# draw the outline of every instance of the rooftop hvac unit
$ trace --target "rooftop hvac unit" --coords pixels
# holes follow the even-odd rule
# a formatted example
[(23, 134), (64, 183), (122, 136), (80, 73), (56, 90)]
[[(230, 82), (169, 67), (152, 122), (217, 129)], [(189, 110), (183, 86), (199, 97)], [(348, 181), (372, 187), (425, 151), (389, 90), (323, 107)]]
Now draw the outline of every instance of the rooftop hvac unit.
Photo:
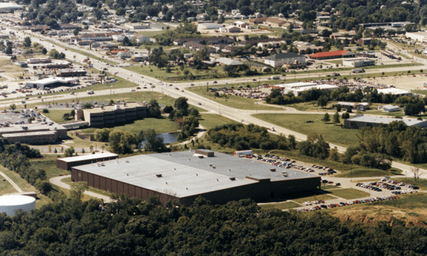
[(275, 172), (277, 170), (275, 168), (271, 168), (270, 170), (271, 172)]
[(156, 174), (156, 175), (158, 178), (162, 177), (162, 174)]
[(288, 173), (285, 171), (283, 171), (282, 174), (283, 177), (288, 177)]
[(235, 181), (237, 179), (235, 177), (231, 177), (229, 178), (231, 181)]

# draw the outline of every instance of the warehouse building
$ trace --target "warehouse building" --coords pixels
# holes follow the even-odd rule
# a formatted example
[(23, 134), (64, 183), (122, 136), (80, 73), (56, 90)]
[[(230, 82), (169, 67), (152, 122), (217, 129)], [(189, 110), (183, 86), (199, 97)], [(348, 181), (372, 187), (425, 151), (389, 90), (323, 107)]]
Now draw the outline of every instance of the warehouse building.
[(64, 170), (71, 171), (71, 167), (89, 164), (98, 162), (110, 160), (119, 158), (118, 157), (118, 155), (113, 153), (106, 152), (104, 153), (92, 154), (81, 156), (70, 157), (64, 158), (57, 158), (57, 168), (63, 169)]
[(26, 85), (28, 87), (42, 89), (53, 88), (63, 86), (72, 86), (78, 84), (79, 80), (76, 78), (64, 78), (66, 77), (61, 78), (57, 78), (53, 77), (54, 78), (49, 78), (33, 81), (27, 82)]
[(146, 200), (151, 196), (158, 196), (161, 202), (165, 203), (172, 199), (186, 205), (192, 204), (197, 197), (202, 196), (215, 204), (219, 204), (246, 198), (250, 198), (258, 202), (285, 198), (291, 195), (312, 191), (320, 188), (320, 177), (303, 172), (287, 169), (276, 169), (277, 167), (263, 163), (208, 150), (198, 150), (190, 152), (180, 152), (140, 155), (86, 165), (71, 167), (72, 182), (87, 181), (89, 186), (115, 193), (120, 193)]
[(335, 90), (339, 88), (339, 87), (335, 85), (323, 84), (319, 84), (311, 82), (298, 82), (294, 83), (280, 84), (275, 85), (271, 85), (269, 86), (273, 88), (282, 90), (283, 94), (293, 93), (296, 97), (302, 94), (302, 92), (309, 90), (315, 89), (322, 90)]
[(386, 88), (384, 89), (377, 89), (378, 94), (388, 94), (402, 96), (408, 96), (413, 94), (409, 91), (404, 90), (395, 88)]
[(46, 125), (34, 124), (27, 124), (25, 125), (19, 126), (5, 127), (0, 130), (0, 137), (3, 139), (7, 139), (11, 144), (16, 142), (36, 145), (43, 144), (50, 144), (54, 143), (62, 138), (67, 138), (67, 129), (60, 125), (55, 124), (50, 126)]
[(423, 120), (411, 119), (399, 119), (391, 117), (373, 116), (362, 116), (364, 115), (346, 119), (344, 122), (344, 128), (358, 129), (366, 127), (384, 127), (388, 125), (390, 123), (396, 121), (401, 121), (407, 125), (408, 126), (413, 126), (422, 128), (427, 127), (427, 121)]
[(76, 111), (76, 120), (80, 120), (84, 119), (90, 127), (109, 127), (125, 123), (144, 118), (149, 116), (149, 105), (145, 103), (125, 103), (121, 105), (119, 104), (112, 106), (107, 106), (89, 109), (80, 109)]
[(339, 51), (320, 52), (309, 55), (310, 58), (313, 59), (321, 60), (325, 59), (344, 58), (350, 58), (355, 57), (355, 53), (352, 52), (347, 50), (337, 50)]

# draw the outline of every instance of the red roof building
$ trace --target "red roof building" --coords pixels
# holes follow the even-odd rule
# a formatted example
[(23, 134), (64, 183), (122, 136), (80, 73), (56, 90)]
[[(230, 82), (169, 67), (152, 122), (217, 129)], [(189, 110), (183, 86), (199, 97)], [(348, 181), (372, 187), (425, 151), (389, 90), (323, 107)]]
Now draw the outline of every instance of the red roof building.
[(313, 54), (312, 54), (308, 56), (312, 59), (317, 59), (319, 60), (324, 59), (343, 58), (355, 57), (355, 55), (353, 52), (346, 50), (341, 50), (337, 51), (321, 52), (320, 52)]

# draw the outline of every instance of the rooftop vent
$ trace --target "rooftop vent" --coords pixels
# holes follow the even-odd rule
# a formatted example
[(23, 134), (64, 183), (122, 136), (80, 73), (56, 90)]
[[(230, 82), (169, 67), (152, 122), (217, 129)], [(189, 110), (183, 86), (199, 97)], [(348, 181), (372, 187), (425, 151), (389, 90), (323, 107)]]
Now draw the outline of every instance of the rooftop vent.
[(188, 187), (186, 187), (186, 190), (188, 190)]
[(126, 163), (129, 163), (129, 161), (126, 161)]
[(231, 172), (231, 169), (228, 169), (228, 172)]
[(219, 182), (219, 179), (217, 179), (217, 182)]
[(196, 175), (197, 176), (198, 176), (197, 172)]
[(275, 172), (277, 170), (275, 168), (271, 168), (270, 170), (271, 172)]
[(176, 168), (173, 169), (176, 170)]
[(162, 177), (162, 174), (156, 174), (156, 175), (158, 178)]
[(200, 159), (204, 158), (205, 157), (201, 155), (197, 157), (199, 158)]
[(231, 181), (235, 181), (237, 179), (235, 177), (231, 177), (229, 178)]

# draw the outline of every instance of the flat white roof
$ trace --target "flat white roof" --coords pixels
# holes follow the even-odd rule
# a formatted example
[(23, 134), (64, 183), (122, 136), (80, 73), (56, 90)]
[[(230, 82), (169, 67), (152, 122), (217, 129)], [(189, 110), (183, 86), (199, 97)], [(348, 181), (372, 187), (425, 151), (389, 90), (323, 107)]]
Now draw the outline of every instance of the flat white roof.
[(88, 160), (93, 160), (106, 157), (118, 157), (118, 155), (114, 153), (106, 152), (103, 153), (91, 154), (80, 156), (71, 157), (63, 158), (59, 158), (57, 159), (68, 163), (73, 162)]
[(394, 88), (388, 88), (384, 89), (377, 89), (378, 93), (389, 94), (396, 95), (400, 95), (411, 94), (411, 92), (405, 90)]
[(75, 78), (60, 78), (50, 77), (52, 78), (48, 78), (34, 81), (28, 82), (26, 83), (35, 84), (41, 84), (45, 85), (59, 82), (60, 83), (65, 83), (77, 81), (79, 80)]
[(350, 121), (370, 123), (381, 124), (388, 124), (394, 121), (401, 121), (407, 125), (408, 126), (413, 126), (424, 127), (427, 122), (427, 121), (414, 119), (408, 119), (406, 118), (400, 119), (392, 117), (378, 116), (357, 116), (346, 120)]
[[(273, 181), (289, 180), (315, 177), (314, 175), (294, 170), (284, 169), (268, 164), (215, 152), (215, 156), (199, 158), (194, 152), (183, 151), (177, 152), (156, 154), (140, 155), (118, 159), (105, 161), (92, 164), (78, 166), (73, 168), (82, 171), (162, 193), (173, 195), (180, 198), (257, 183), (262, 179), (269, 179)], [(282, 176), (282, 171), (288, 172), (288, 177)], [(277, 169), (277, 171), (270, 171), (271, 168)]]
[(7, 195), (5, 196), (0, 196), (0, 206), (16, 206), (35, 202), (36, 199), (35, 198), (30, 196), (14, 195)]

